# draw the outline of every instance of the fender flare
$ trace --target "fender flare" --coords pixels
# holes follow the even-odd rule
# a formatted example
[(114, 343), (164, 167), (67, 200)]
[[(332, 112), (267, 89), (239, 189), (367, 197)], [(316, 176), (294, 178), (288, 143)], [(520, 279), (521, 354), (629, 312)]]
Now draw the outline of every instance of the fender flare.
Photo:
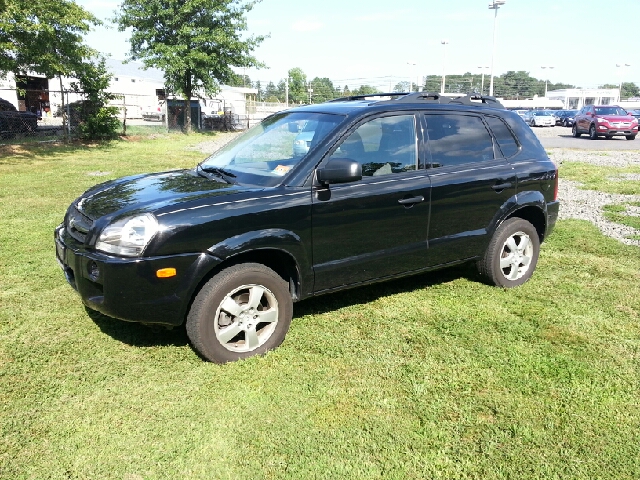
[(307, 289), (313, 288), (313, 273), (311, 263), (311, 255), (302, 238), (293, 231), (273, 228), (275, 229), (265, 229), (246, 232), (226, 239), (213, 245), (206, 252), (218, 259), (222, 263), (244, 254), (269, 250), (281, 252), (290, 257), (298, 277), (298, 290), (303, 298), (307, 295)]
[(488, 238), (491, 238), (499, 226), (507, 219), (513, 216), (514, 213), (526, 207), (533, 207), (538, 208), (544, 217), (544, 222), (542, 234), (544, 238), (548, 223), (547, 203), (542, 193), (538, 191), (525, 191), (518, 193), (511, 197), (503, 204), (494, 217), (487, 228)]

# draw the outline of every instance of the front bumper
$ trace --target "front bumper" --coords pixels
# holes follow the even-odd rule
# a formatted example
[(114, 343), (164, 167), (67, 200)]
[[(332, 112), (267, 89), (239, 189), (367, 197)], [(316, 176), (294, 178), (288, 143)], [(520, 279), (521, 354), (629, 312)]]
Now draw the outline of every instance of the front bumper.
[(616, 136), (622, 136), (637, 135), (638, 131), (638, 127), (636, 126), (633, 128), (627, 127), (619, 128), (614, 126), (610, 126), (605, 124), (598, 124), (596, 129), (597, 135)]
[[(159, 257), (131, 258), (118, 257), (88, 250), (67, 234), (62, 224), (55, 229), (54, 236), (57, 260), (68, 282), (79, 294), (84, 304), (88, 307), (109, 316), (128, 321), (172, 325), (179, 325), (183, 323), (190, 300), (197, 286), (202, 279), (220, 260), (207, 253), (193, 253)], [(169, 278), (157, 278), (156, 271), (164, 268), (176, 268), (177, 275)]]

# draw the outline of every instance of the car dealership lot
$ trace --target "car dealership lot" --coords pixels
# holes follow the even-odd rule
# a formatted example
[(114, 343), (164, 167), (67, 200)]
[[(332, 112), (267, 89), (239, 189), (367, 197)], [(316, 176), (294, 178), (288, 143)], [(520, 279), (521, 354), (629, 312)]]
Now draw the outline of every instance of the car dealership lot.
[(567, 148), (593, 150), (640, 150), (640, 143), (637, 141), (628, 141), (623, 137), (615, 137), (609, 140), (602, 138), (595, 140), (590, 140), (587, 135), (576, 139), (572, 135), (570, 127), (557, 126), (552, 128), (531, 128), (538, 137), (545, 148)]

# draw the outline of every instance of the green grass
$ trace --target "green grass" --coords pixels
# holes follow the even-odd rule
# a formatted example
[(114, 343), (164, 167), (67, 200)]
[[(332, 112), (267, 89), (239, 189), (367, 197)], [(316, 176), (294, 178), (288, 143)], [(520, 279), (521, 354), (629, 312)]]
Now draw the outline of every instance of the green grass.
[[(534, 279), (518, 289), (504, 290), (481, 284), (471, 265), (326, 296), (296, 304), (291, 329), (282, 347), (266, 356), (223, 366), (202, 362), (188, 344), (184, 329), (156, 330), (87, 312), (56, 264), (52, 233), (70, 202), (92, 184), (125, 174), (191, 166), (203, 156), (186, 148), (208, 137), (169, 135), (154, 140), (122, 141), (96, 146), (28, 147), (0, 153), (0, 479), (262, 479), (286, 478), (601, 479), (640, 479), (640, 257), (638, 249), (605, 237), (587, 222), (562, 221), (544, 245)], [(88, 173), (111, 172), (99, 179)]]
[(617, 194), (640, 195), (640, 183), (636, 180), (630, 180), (620, 176), (626, 174), (640, 174), (640, 165), (636, 166), (622, 167), (600, 166), (586, 163), (576, 162), (563, 162), (559, 168), (559, 174), (561, 178), (576, 181), (583, 185), (579, 188)]
[(629, 215), (629, 207), (640, 207), (640, 202), (629, 202), (624, 204), (619, 204), (605, 205), (603, 208), (603, 214), (605, 218), (613, 222), (629, 226), (638, 230), (640, 230), (640, 216), (636, 215)]

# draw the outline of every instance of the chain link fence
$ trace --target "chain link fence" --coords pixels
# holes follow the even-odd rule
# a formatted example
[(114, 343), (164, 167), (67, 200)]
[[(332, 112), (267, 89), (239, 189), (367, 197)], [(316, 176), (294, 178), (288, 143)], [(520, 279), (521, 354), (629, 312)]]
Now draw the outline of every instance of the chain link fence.
[[(87, 100), (85, 94), (69, 91), (0, 89), (0, 143), (18, 143), (16, 144), (53, 140), (71, 140), (79, 137), (79, 127), (83, 121), (83, 105)], [(181, 130), (184, 126), (184, 104), (182, 100), (158, 100), (157, 95), (116, 94), (116, 98), (108, 104), (118, 108), (118, 118), (121, 123), (119, 134), (124, 135), (152, 133), (165, 133), (171, 130)], [(191, 100), (191, 118), (192, 128), (200, 130), (219, 130), (230, 131), (247, 129), (259, 122), (270, 114), (286, 109), (283, 103), (256, 102), (249, 99), (242, 102), (233, 103), (223, 100)]]

